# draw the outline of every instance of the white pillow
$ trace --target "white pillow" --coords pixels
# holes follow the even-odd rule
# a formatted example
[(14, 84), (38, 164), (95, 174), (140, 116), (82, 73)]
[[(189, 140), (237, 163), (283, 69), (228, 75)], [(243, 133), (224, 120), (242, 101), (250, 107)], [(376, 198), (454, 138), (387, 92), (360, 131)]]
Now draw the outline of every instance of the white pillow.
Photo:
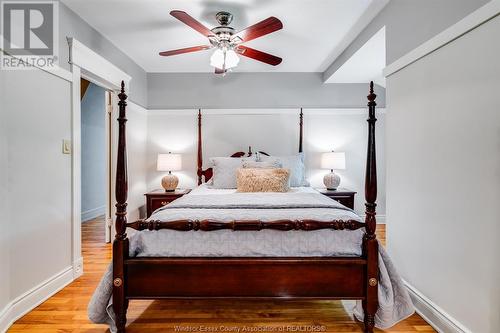
[(255, 157), (234, 158), (236, 157), (213, 157), (209, 159), (213, 165), (212, 188), (221, 189), (233, 189), (237, 188), (236, 173), (238, 168), (242, 167), (244, 161), (255, 161)]
[(260, 156), (261, 161), (266, 162), (277, 162), (281, 164), (282, 168), (289, 169), (290, 171), (290, 187), (310, 186), (309, 185), (305, 178), (305, 172), (304, 153), (298, 153), (300, 154), (285, 156), (266, 156), (262, 154)]

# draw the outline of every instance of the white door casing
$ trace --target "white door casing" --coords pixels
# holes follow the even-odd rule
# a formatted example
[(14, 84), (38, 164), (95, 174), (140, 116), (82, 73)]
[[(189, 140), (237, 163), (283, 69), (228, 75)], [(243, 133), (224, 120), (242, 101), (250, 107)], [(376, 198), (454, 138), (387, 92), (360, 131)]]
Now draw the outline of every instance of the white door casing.
[[(107, 60), (74, 38), (68, 37), (69, 51), (72, 77), (72, 156), (72, 259), (74, 267), (74, 278), (80, 277), (83, 273), (83, 264), (81, 246), (81, 103), (80, 80), (82, 77), (110, 91), (116, 92), (120, 89), (121, 81), (125, 81), (125, 88), (127, 93), (131, 77)], [(113, 160), (108, 161), (108, 179), (113, 174)], [(107, 205), (113, 206), (114, 200), (112, 193), (108, 193)], [(107, 207), (106, 211), (106, 215), (112, 214), (106, 218), (111, 218), (114, 211), (111, 207)], [(111, 122), (111, 126), (108, 127), (112, 134), (115, 132), (113, 122)], [(116, 102), (116, 94), (111, 94), (112, 98), (112, 104)], [(113, 144), (115, 140), (111, 138), (111, 153), (113, 150)], [(106, 228), (106, 240), (110, 239), (107, 231), (111, 228)], [(113, 117), (113, 114), (109, 116), (106, 111), (107, 117)], [(110, 184), (114, 184), (113, 178)]]

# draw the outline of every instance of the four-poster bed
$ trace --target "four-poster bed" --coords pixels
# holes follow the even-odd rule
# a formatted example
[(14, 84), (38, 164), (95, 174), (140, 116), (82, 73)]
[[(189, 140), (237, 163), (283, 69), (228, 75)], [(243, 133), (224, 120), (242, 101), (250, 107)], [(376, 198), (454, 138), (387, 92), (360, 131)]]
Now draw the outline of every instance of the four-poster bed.
[[(126, 96), (123, 82), (119, 98), (117, 175), (116, 179), (116, 235), (113, 245), (112, 298), (116, 324), (118, 332), (125, 332), (126, 316), (129, 300), (138, 299), (179, 298), (244, 298), (259, 299), (263, 298), (284, 299), (351, 299), (362, 300), (364, 315), (365, 332), (373, 332), (376, 311), (378, 307), (379, 259), (378, 242), (375, 235), (376, 225), (375, 213), (377, 190), (375, 145), (375, 96), (371, 82), (368, 98), (368, 142), (365, 187), (366, 205), (365, 223), (355, 220), (280, 219), (271, 221), (253, 220), (241, 220), (223, 221), (215, 219), (182, 219), (166, 222), (158, 220), (143, 220), (127, 223), (127, 199), (126, 110)], [(340, 230), (357, 230), (364, 228), (361, 256), (327, 257), (130, 257), (129, 252), (129, 239), (126, 233), (126, 227), (138, 230), (163, 230), (207, 232), (226, 229), (238, 232), (265, 230), (310, 232), (323, 229)], [(198, 116), (198, 182), (208, 181), (214, 172), (210, 169), (202, 170), (201, 125), (201, 112)], [(300, 111), (300, 135), (299, 152), (302, 152), (302, 131), (303, 115)]]

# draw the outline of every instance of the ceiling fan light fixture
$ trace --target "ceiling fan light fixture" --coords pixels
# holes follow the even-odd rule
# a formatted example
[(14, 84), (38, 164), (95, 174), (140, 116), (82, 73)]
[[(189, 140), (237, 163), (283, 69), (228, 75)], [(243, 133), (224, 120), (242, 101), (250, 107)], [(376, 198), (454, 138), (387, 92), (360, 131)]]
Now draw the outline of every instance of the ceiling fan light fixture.
[(216, 68), (221, 69), (227, 70), (233, 68), (237, 66), (240, 60), (238, 56), (234, 50), (230, 49), (225, 49), (217, 48), (210, 58), (210, 65)]

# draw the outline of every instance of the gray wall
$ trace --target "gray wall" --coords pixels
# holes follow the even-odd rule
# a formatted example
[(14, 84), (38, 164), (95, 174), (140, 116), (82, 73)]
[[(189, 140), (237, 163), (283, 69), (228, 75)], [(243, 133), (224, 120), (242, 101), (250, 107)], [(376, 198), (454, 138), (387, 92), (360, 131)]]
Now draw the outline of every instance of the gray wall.
[(500, 86), (500, 46), (498, 39), (500, 28), (500, 16), (490, 21), (387, 78), (388, 105), (386, 133), (387, 139), (387, 189), (388, 251), (403, 278), (439, 307), (466, 327), (465, 332), (491, 333), (500, 331), (500, 266), (500, 244), (497, 239), (500, 232), (500, 115), (498, 101)]
[(136, 63), (101, 34), (61, 2), (59, 4), (60, 19), (59, 26), (60, 33), (59, 40), (60, 66), (66, 69), (70, 69), (69, 60), (69, 49), (66, 37), (74, 37), (84, 44), (131, 76), (129, 101), (130, 100), (142, 106), (147, 106), (147, 83), (146, 72), (140, 67)]
[[(208, 108), (281, 108), (296, 107), (325, 108), (339, 108), (362, 107), (366, 106), (366, 96), (368, 92), (368, 84), (323, 84), (321, 73), (231, 73), (224, 77), (220, 77), (210, 73), (183, 73), (179, 74), (163, 73), (148, 73), (148, 105), (149, 109)], [(383, 88), (377, 86), (378, 102), (379, 106), (385, 106), (385, 92)]]
[(106, 111), (105, 98), (105, 90), (91, 82), (81, 102), (81, 175), (82, 179), (81, 196), (81, 203), (82, 221), (89, 220), (105, 213), (106, 197), (106, 144), (105, 115)]
[(381, 12), (361, 33), (339, 57), (325, 72), (325, 77), (329, 77), (332, 74), (343, 64), (377, 32), (384, 26), (386, 27), (386, 58), (387, 64), (391, 63), (460, 20), (489, 1), (490, 0), (392, 0)]
[[(8, 153), (7, 120), (7, 111), (5, 107), (0, 106), (0, 268), (0, 313), (5, 306), (9, 303), (10, 299), (10, 229), (8, 205)], [(0, 102), (5, 100), (8, 97), (5, 95), (7, 83), (5, 75), (0, 70)]]
[(8, 143), (8, 154), (7, 165), (8, 169), (7, 204), (10, 210), (10, 217), (16, 219), (9, 221), (10, 254), (10, 300), (14, 299), (67, 268), (71, 266), (71, 155), (62, 154), (62, 139), (71, 139), (71, 91), (69, 82), (40, 70), (25, 70), (23, 71), (1, 71), (3, 93), (0, 108), (5, 114), (5, 123)]

